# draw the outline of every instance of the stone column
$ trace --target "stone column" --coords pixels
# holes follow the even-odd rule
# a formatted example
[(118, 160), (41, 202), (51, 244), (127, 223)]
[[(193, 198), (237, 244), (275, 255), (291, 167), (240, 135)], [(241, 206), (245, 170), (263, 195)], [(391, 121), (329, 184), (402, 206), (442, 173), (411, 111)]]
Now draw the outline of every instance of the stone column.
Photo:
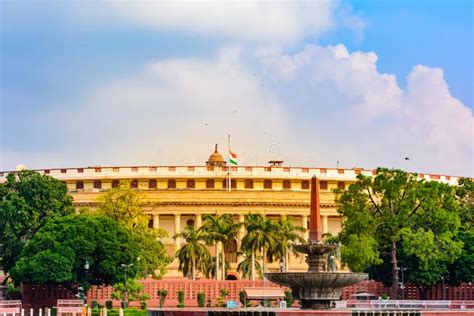
[(326, 215), (322, 215), (322, 232), (323, 234), (327, 234), (328, 232), (328, 216)]
[[(308, 217), (307, 215), (302, 215), (301, 220), (301, 225), (303, 228), (308, 229), (308, 223), (307, 225)], [(303, 234), (304, 236), (302, 237), (306, 240), (310, 239), (309, 238), (309, 230), (305, 230), (307, 231)]]
[(202, 226), (202, 215), (200, 214), (196, 214), (195, 219), (195, 228), (198, 229)]
[(239, 229), (238, 238), (239, 242), (240, 242), (245, 234), (245, 229), (244, 224), (243, 226), (245, 220), (245, 216), (243, 214), (239, 214), (239, 216), (238, 221), (241, 225)]
[[(181, 219), (181, 215), (179, 214), (175, 214), (174, 217), (175, 221), (174, 226), (175, 230), (175, 234), (179, 234), (181, 232), (180, 225)], [(177, 237), (175, 240), (175, 247), (177, 251), (180, 247), (181, 246), (180, 237)]]
[(153, 217), (153, 229), (158, 229), (159, 227), (159, 214), (154, 214)]

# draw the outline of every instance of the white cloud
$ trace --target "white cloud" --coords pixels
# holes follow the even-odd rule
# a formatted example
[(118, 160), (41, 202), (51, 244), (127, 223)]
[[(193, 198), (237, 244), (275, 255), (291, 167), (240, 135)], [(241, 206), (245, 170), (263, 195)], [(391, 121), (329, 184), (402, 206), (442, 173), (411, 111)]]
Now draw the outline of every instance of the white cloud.
[(59, 124), (60, 133), (47, 141), (58, 145), (42, 154), (7, 153), (6, 165), (13, 166), (19, 162), (17, 157), (26, 157), (22, 162), (32, 167), (51, 166), (51, 160), (61, 165), (118, 164), (203, 164), (215, 141), (224, 146), (228, 132), (233, 135), (234, 148), (239, 154), (242, 162), (247, 164), (264, 163), (271, 158), (281, 158), (289, 165), (313, 165), (330, 167), (340, 160), (341, 166), (374, 168), (378, 166), (397, 167), (412, 171), (472, 176), (472, 138), (473, 118), (472, 111), (451, 95), (441, 69), (415, 66), (409, 74), (406, 87), (399, 86), (394, 75), (380, 73), (377, 69), (377, 55), (372, 52), (350, 52), (342, 45), (328, 47), (308, 46), (293, 55), (283, 54), (273, 49), (262, 49), (256, 54), (239, 47), (230, 47), (220, 50), (215, 57), (207, 59), (172, 59), (155, 62), (126, 78), (107, 83), (91, 92), (84, 102), (70, 110), (38, 118), (38, 124)]
[(317, 1), (213, 1), (209, 2), (193, 1), (106, 1), (83, 4), (73, 7), (72, 16), (77, 22), (84, 22), (88, 24), (93, 20), (100, 23), (109, 23), (120, 24), (127, 23), (165, 31), (176, 31), (186, 33), (207, 35), (221, 37), (227, 39), (279, 45), (291, 45), (306, 37), (316, 39), (324, 32), (337, 26), (351, 29), (360, 34), (366, 24), (360, 17), (352, 13), (348, 6), (341, 6), (339, 1), (321, 0)]

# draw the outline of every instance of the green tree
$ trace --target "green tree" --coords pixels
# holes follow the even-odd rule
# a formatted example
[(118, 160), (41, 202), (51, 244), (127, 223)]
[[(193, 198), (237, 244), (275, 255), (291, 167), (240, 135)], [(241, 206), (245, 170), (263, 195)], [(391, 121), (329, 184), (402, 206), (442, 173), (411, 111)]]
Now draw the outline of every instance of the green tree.
[[(339, 237), (342, 243), (341, 252), (342, 259), (353, 271), (361, 271), (375, 265), (390, 265), (391, 283), (391, 298), (397, 298), (399, 280), (399, 264), (398, 260), (400, 256), (416, 258), (419, 264), (418, 271), (428, 271), (441, 262), (451, 262), (460, 255), (463, 244), (455, 239), (460, 225), (459, 206), (455, 196), (455, 188), (439, 182), (418, 181), (416, 174), (410, 174), (400, 170), (377, 168), (377, 174), (374, 178), (358, 174), (358, 181), (350, 186), (347, 191), (339, 192), (337, 199), (338, 211), (343, 216), (343, 226)], [(384, 279), (380, 274), (374, 274), (375, 279)]]
[(191, 274), (192, 280), (196, 280), (196, 271), (204, 271), (206, 263), (210, 261), (210, 255), (208, 250), (204, 241), (204, 233), (200, 230), (196, 230), (194, 226), (189, 225), (180, 233), (175, 235), (174, 238), (180, 237), (184, 238), (186, 244), (181, 247), (175, 254), (179, 261), (179, 271), (183, 271), (185, 277), (191, 269)]
[(126, 287), (123, 282), (114, 283), (113, 287), (114, 291), (112, 293), (112, 298), (117, 300), (121, 300), (124, 298), (125, 290), (126, 288), (126, 305), (127, 307), (129, 302), (138, 301), (142, 304), (144, 302), (150, 299), (150, 296), (144, 292), (144, 285), (137, 280), (132, 278), (127, 278)]
[[(23, 251), (15, 266), (11, 270), (11, 276), (17, 283), (22, 282), (37, 284), (61, 284), (73, 289), (80, 286), (86, 289), (93, 285), (111, 285), (120, 281), (121, 276), (120, 265), (124, 263), (135, 262), (138, 255), (138, 245), (133, 235), (122, 225), (104, 216), (69, 215), (65, 217), (50, 219), (33, 237)], [(136, 265), (131, 267), (128, 272), (130, 276), (134, 277), (138, 270)], [(86, 261), (90, 264), (87, 276), (84, 267)]]
[[(237, 268), (237, 272), (241, 273), (243, 279), (247, 277), (248, 277), (250, 281), (251, 277), (251, 275), (252, 259), (251, 254), (252, 253), (248, 252), (242, 254), (242, 259), (238, 264)], [(254, 268), (257, 273), (261, 278), (262, 275), (262, 269), (260, 264), (258, 261), (254, 261)]]
[[(271, 263), (274, 259), (274, 258), (278, 259), (283, 260), (283, 268), (284, 272), (288, 272), (289, 253), (292, 248), (293, 244), (298, 243), (298, 242), (303, 243), (304, 239), (302, 236), (306, 229), (304, 227), (298, 226), (293, 225), (291, 219), (284, 215), (275, 223), (274, 231), (278, 236), (274, 238), (274, 242), (268, 250), (267, 257)], [(298, 253), (292, 252), (296, 255)]]
[[(216, 269), (215, 276), (217, 280), (219, 277), (219, 268), (221, 271), (220, 279), (225, 280), (225, 265), (226, 265), (223, 247), (224, 242), (237, 239), (236, 238), (240, 225), (234, 221), (233, 216), (230, 214), (215, 215), (207, 214), (203, 216), (203, 224), (200, 230), (204, 232), (208, 244), (216, 246), (216, 263), (215, 267)], [(219, 254), (223, 255), (220, 264), (219, 262)]]
[(6, 182), (0, 185), (0, 267), (7, 275), (17, 261), (24, 247), (34, 235), (45, 223), (50, 218), (54, 218), (64, 216), (73, 213), (72, 199), (67, 193), (67, 188), (65, 184), (51, 177), (34, 171), (26, 170), (16, 173), (8, 173)]
[(261, 251), (262, 257), (262, 269), (264, 274), (266, 271), (266, 267), (267, 249), (270, 249), (275, 246), (276, 242), (275, 234), (277, 227), (275, 223), (272, 219), (263, 217), (261, 214), (247, 214), (245, 217), (244, 224), (246, 229), (246, 233), (242, 239), (241, 249), (245, 253), (250, 251), (251, 255), (251, 279), (254, 280), (255, 274), (255, 253), (257, 249)]
[(108, 217), (124, 225), (130, 229), (140, 246), (139, 249), (139, 276), (143, 278), (150, 276), (156, 279), (161, 278), (167, 271), (167, 265), (173, 261), (171, 257), (167, 255), (166, 250), (161, 241), (162, 238), (167, 236), (167, 232), (161, 229), (153, 229), (148, 227), (149, 220), (149, 216), (143, 209), (143, 196), (135, 190), (131, 189), (129, 181), (121, 181), (118, 187), (110, 190), (98, 197), (99, 206), (97, 212), (91, 211), (87, 211), (88, 214), (100, 214)]

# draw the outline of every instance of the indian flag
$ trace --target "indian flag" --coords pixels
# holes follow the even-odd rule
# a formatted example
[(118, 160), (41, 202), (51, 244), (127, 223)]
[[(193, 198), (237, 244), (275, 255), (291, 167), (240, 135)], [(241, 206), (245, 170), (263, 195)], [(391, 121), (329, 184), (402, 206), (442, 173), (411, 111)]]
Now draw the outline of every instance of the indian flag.
[(229, 149), (229, 163), (235, 165), (239, 164), (237, 162), (237, 155), (234, 153)]

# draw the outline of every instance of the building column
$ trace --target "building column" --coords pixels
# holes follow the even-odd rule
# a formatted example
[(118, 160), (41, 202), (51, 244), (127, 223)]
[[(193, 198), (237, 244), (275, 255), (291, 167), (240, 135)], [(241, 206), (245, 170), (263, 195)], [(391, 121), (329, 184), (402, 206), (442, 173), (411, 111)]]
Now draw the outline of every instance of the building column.
[[(180, 225), (181, 219), (181, 215), (179, 214), (175, 214), (174, 216), (175, 224), (174, 222), (175, 235), (180, 233), (181, 231)], [(181, 244), (181, 238), (179, 237), (178, 236), (175, 240), (175, 247), (177, 251), (180, 248)]]
[(200, 214), (196, 214), (195, 219), (195, 228), (198, 229), (202, 226), (202, 215)]
[(154, 214), (153, 217), (153, 229), (158, 229), (159, 227), (159, 214)]
[(245, 234), (245, 229), (244, 225), (245, 217), (243, 214), (239, 214), (238, 222), (242, 225), (239, 227), (238, 238), (239, 242), (240, 242)]
[(327, 234), (328, 232), (328, 216), (326, 215), (322, 215), (322, 234)]
[(301, 220), (301, 226), (306, 229), (306, 230), (303, 235), (303, 238), (306, 240), (310, 239), (309, 238), (309, 234), (308, 225), (307, 220), (308, 222), (308, 216), (306, 215), (302, 215)]

